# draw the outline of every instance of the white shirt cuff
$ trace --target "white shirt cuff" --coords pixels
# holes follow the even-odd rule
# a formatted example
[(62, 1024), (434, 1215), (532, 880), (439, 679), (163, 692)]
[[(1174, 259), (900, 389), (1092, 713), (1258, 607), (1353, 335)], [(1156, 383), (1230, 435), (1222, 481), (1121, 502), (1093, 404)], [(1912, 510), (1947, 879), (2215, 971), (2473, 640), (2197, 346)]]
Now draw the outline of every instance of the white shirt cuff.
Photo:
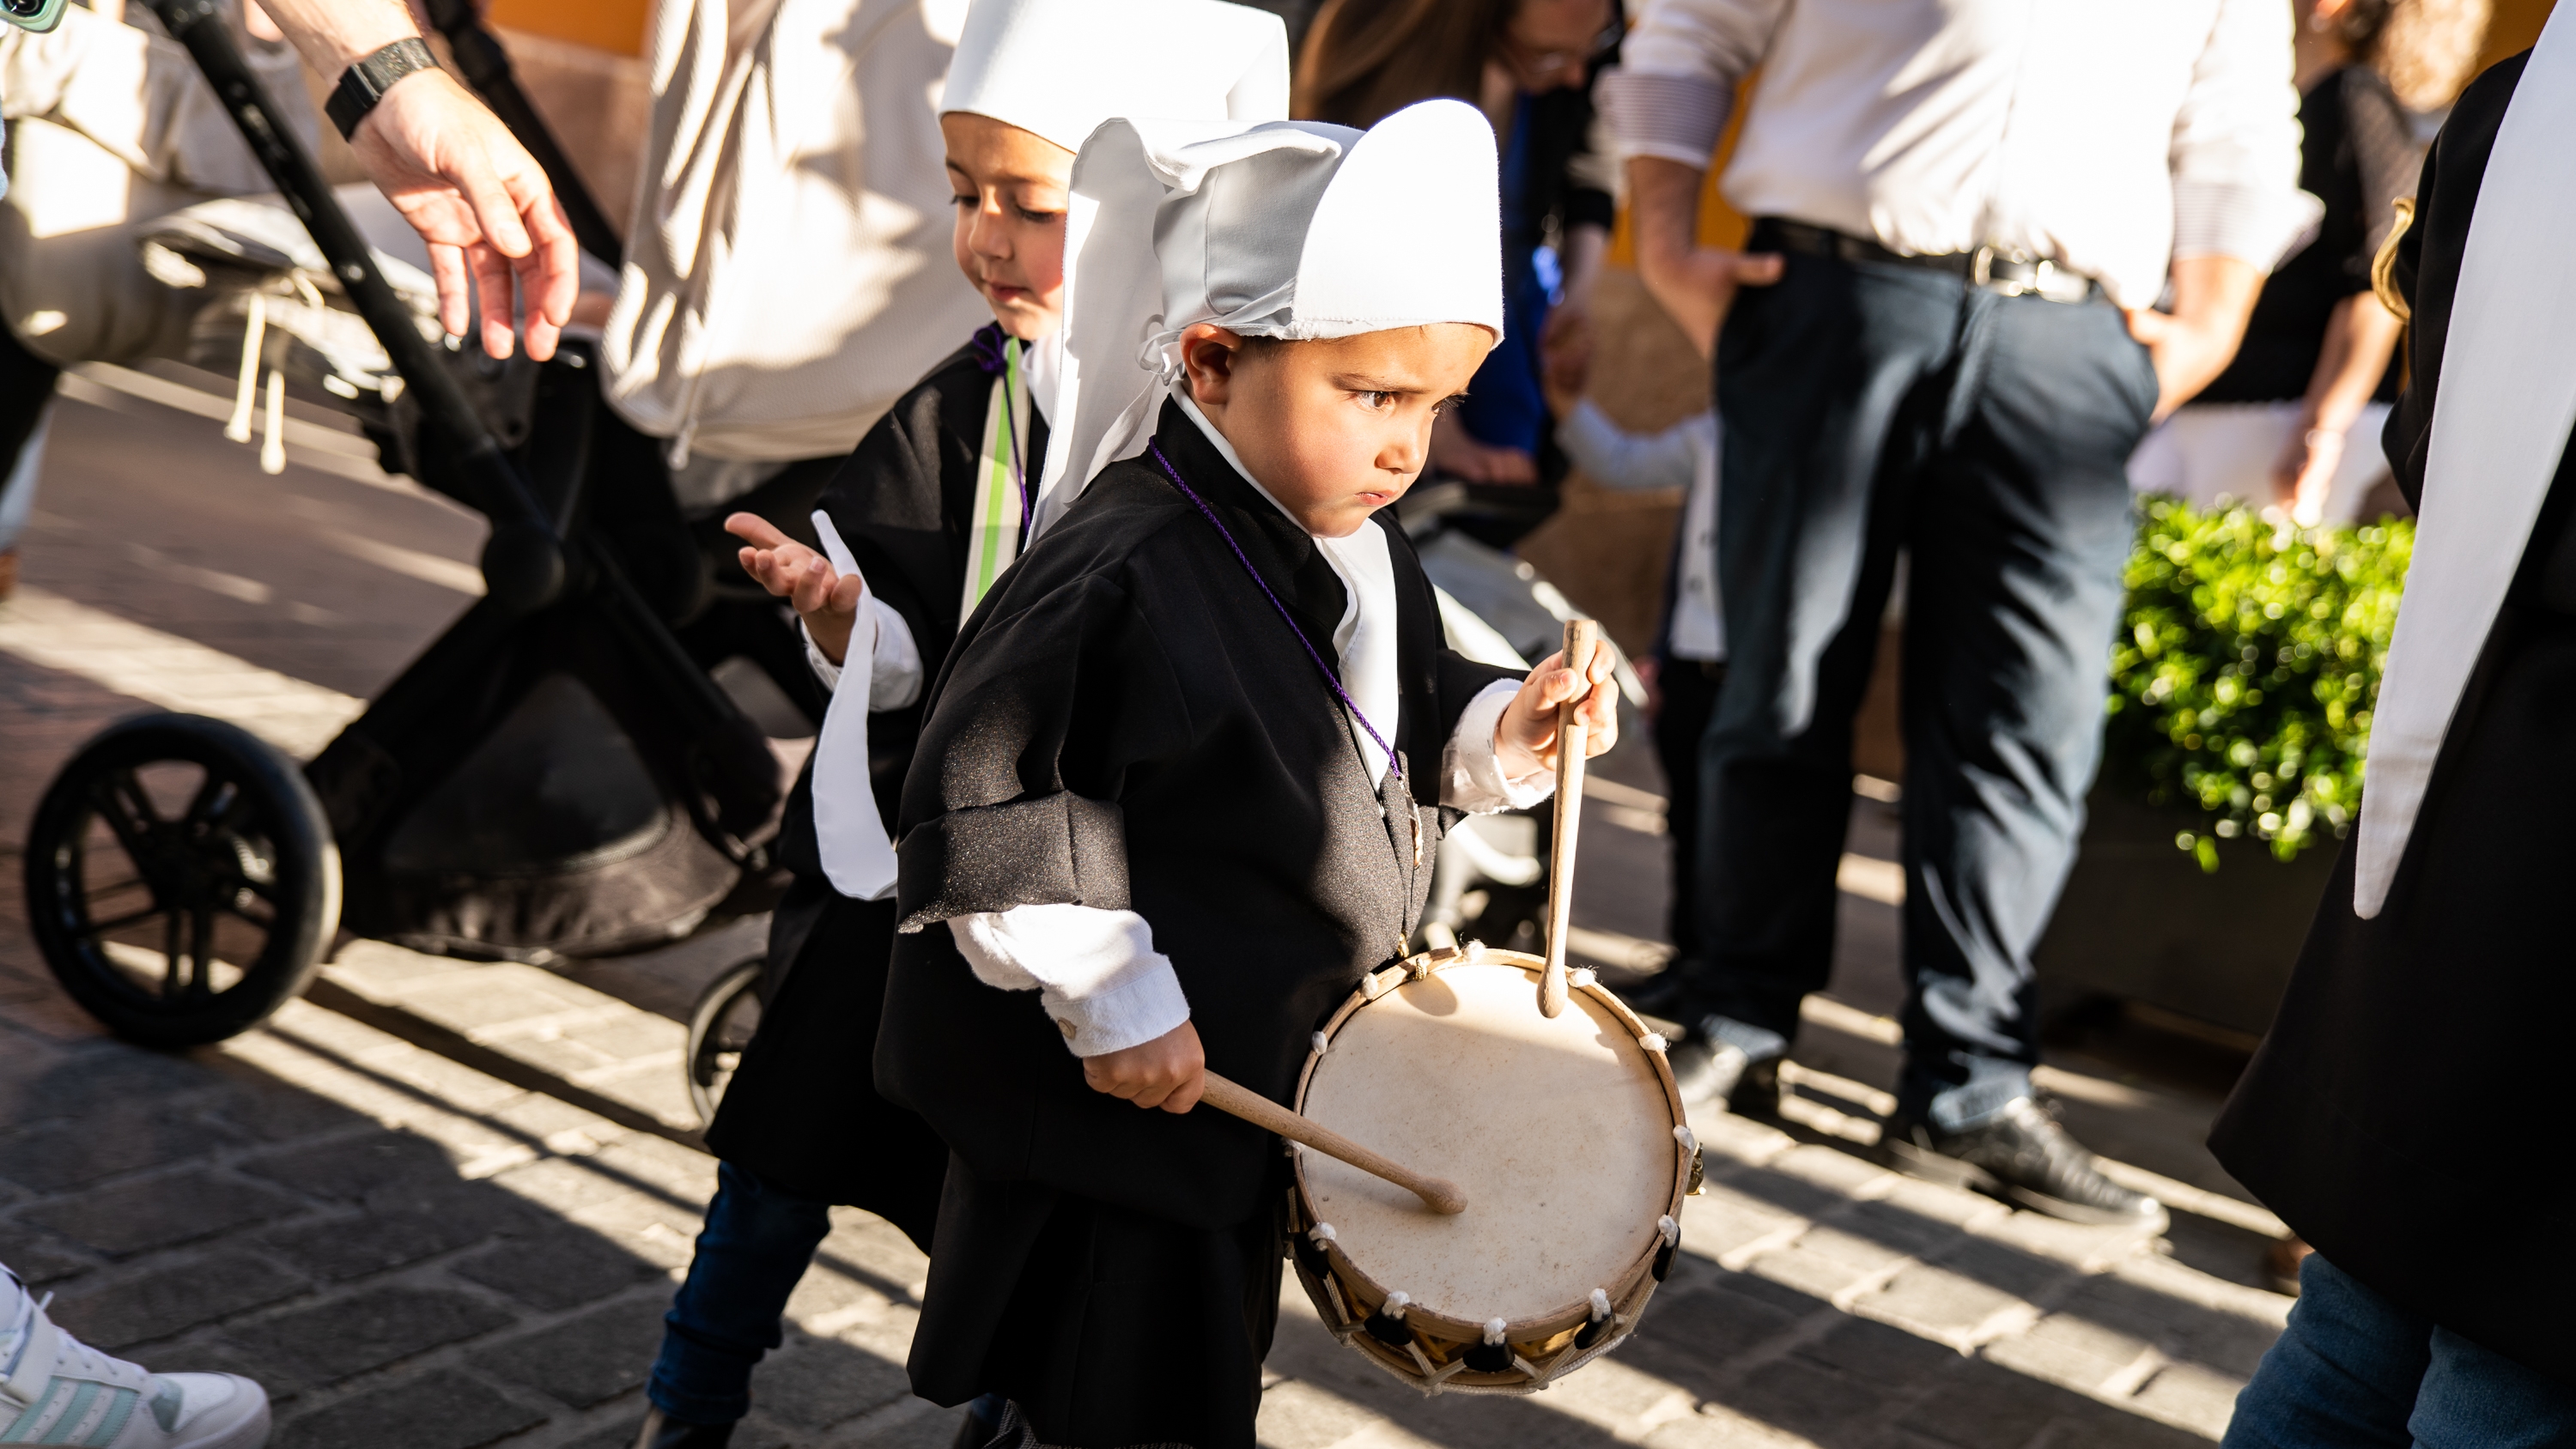
[(1555, 789), (1554, 773), (1543, 767), (1517, 779), (1504, 777), (1494, 742), (1500, 719), (1521, 686), (1513, 680), (1497, 680), (1471, 699), (1442, 754), (1442, 804), (1473, 814), (1487, 814), (1509, 809), (1525, 809), (1550, 797)]
[(1153, 949), (1150, 926), (1137, 913), (1063, 904), (1044, 904), (949, 918), (951, 933), (980, 981), (1003, 990), (1039, 990), (1043, 1007), (1077, 1057), (1092, 1057), (1150, 1042), (1190, 1020), (1189, 1004), (1168, 958)]
[[(869, 711), (880, 712), (907, 707), (919, 699), (925, 679), (919, 647), (902, 615), (869, 593), (862, 598), (872, 629)], [(826, 691), (837, 691), (844, 666), (825, 657), (800, 619), (800, 634), (804, 641), (809, 666)]]

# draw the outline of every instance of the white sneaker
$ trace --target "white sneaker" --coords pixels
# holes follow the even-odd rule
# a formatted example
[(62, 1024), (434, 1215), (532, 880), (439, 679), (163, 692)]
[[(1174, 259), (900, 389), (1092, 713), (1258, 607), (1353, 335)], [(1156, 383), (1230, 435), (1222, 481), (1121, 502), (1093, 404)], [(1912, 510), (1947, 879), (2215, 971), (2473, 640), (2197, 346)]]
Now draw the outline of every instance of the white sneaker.
[(97, 1449), (259, 1449), (267, 1440), (272, 1420), (266, 1395), (257, 1383), (237, 1375), (217, 1373), (156, 1374), (88, 1347), (52, 1325), (44, 1310), (5, 1268), (0, 1268), (0, 1445), (45, 1444)]

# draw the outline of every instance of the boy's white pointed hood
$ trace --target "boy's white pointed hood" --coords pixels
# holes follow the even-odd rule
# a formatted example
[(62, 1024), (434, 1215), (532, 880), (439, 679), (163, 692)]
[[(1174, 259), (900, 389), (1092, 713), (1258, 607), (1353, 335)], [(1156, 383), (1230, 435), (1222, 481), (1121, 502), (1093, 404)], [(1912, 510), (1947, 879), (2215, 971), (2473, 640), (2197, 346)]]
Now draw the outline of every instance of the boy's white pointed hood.
[[(1306, 341), (1450, 321), (1483, 326), (1501, 337), (1503, 317), (1499, 202), (1494, 134), (1482, 113), (1456, 100), (1434, 100), (1401, 110), (1366, 132), (1315, 122), (1109, 121), (1090, 136), (1074, 165), (1066, 247), (1065, 353), (1047, 465), (1049, 476), (1085, 483), (1107, 464), (1142, 451), (1167, 386), (1180, 375), (1177, 341), (1185, 327), (1207, 321), (1248, 336)], [(1079, 491), (1061, 488), (1059, 509)]]
[(1101, 123), (1117, 115), (1259, 120), (1285, 117), (1289, 98), (1289, 59), (1285, 27), (1277, 15), (1220, 0), (975, 0), (964, 21), (939, 105), (940, 114), (971, 111), (1028, 131), (1073, 152)]

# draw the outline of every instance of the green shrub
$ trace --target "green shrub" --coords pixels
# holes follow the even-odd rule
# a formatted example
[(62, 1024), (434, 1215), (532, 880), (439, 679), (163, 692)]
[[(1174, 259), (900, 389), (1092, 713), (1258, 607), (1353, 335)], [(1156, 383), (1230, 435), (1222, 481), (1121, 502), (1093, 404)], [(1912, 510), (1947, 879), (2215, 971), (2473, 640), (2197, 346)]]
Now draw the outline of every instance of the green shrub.
[(2174, 500), (2145, 500), (2138, 544), (2127, 569), (2128, 609), (2113, 654), (2104, 768), (2114, 783), (2143, 788), (2150, 803), (2192, 805), (2209, 817), (2207, 830), (2178, 835), (2177, 843), (2214, 871), (2217, 838), (2254, 834), (2285, 862), (2328, 830), (2340, 838), (2356, 817), (2372, 710), (2412, 550), (2413, 523), (2280, 532), (2245, 507), (2202, 513)]

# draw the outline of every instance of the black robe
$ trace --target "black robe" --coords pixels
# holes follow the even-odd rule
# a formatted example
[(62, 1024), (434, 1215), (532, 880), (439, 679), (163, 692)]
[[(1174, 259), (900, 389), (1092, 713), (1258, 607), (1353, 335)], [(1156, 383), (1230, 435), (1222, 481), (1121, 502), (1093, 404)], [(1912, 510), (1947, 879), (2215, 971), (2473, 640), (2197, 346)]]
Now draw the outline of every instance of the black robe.
[[(956, 1152), (910, 1366), (916, 1393), (943, 1403), (997, 1390), (1019, 1401), (1045, 1442), (1086, 1445), (1177, 1441), (1208, 1449), (1248, 1449), (1277, 1289), (1282, 1158), (1273, 1138), (1209, 1108), (1182, 1115), (1143, 1110), (1093, 1091), (1035, 992), (1000, 992), (975, 978), (942, 921), (956, 915), (1053, 902), (1138, 911), (1177, 973), (1211, 1069), (1284, 1103), (1317, 1028), (1366, 972), (1396, 957), (1417, 924), (1439, 840), (1441, 751), (1474, 694), (1507, 675), (1445, 649), (1434, 594), (1401, 530), (1381, 512), (1395, 568), (1402, 708), (1389, 733), (1406, 771), (1371, 787), (1359, 736), (1293, 633), (1216, 531), (1149, 459), (1113, 464), (985, 600), (948, 661), (903, 799), (899, 897), (905, 911), (877, 1051), (879, 1086), (925, 1116)], [(1157, 439), (1328, 661), (1346, 592), (1313, 540), (1256, 492), (1174, 404), (1165, 404)]]
[[(2563, 455), (2500, 614), (2436, 759), (2425, 798), (2381, 914), (2366, 922), (2353, 913), (2354, 861), (2347, 845), (2273, 1026), (2215, 1125), (2210, 1144), (2223, 1164), (2332, 1264), (2405, 1308), (2567, 1384), (2576, 1384), (2576, 1221), (2556, 1147), (2576, 999), (2560, 896), (2576, 866), (2565, 822), (2576, 815), (2576, 758), (2567, 749), (2568, 721), (2576, 719), (2575, 452)], [(2525, 58), (2492, 67), (2461, 96), (2426, 162), (2415, 226), (2401, 243), (2395, 280), (2411, 301), (2410, 386), (2390, 419), (2386, 446), (2408, 501), (2419, 500), (2453, 296), (2484, 169)]]
[[(761, 1023), (707, 1135), (717, 1154), (790, 1193), (866, 1208), (887, 1218), (928, 1249), (948, 1150), (918, 1117), (877, 1095), (870, 1066), (896, 918), (895, 901), (857, 901), (835, 892), (823, 872), (814, 829), (810, 761), (787, 801), (777, 850), (797, 879), (773, 917)], [(957, 634), (978, 458), (994, 378), (983, 359), (999, 346), (999, 329), (988, 328), (925, 375), (864, 437), (819, 498), (874, 592), (909, 625), (927, 674), (935, 674)], [(918, 703), (869, 717), (870, 774), (882, 819), (893, 821), (924, 711)], [(1036, 485), (1046, 446), (1046, 424), (1033, 407), (1029, 483)]]

